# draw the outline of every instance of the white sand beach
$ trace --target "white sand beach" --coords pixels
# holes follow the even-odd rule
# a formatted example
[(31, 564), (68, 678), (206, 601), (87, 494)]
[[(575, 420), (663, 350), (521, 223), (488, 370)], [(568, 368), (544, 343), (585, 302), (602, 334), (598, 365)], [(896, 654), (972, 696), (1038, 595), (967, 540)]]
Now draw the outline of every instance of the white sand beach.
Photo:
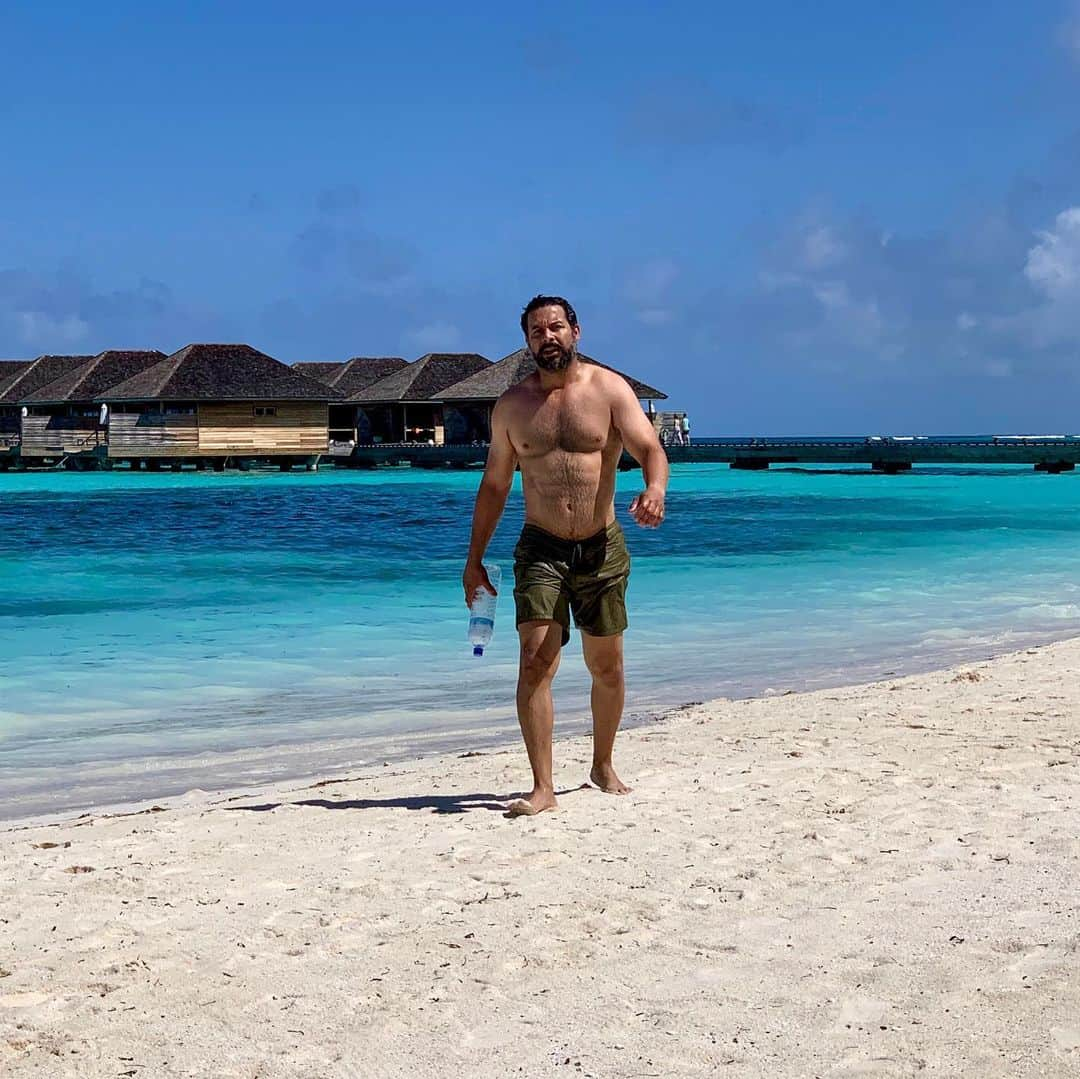
[(560, 811), (510, 822), (501, 810), (528, 775), (523, 749), (440, 758), (250, 794), (192, 795), (135, 813), (68, 818), (0, 831), (0, 1074), (6, 1076), (277, 1077), (508, 1076), (872, 1076), (1074, 1077), (1080, 1074), (1080, 641), (1070, 641), (953, 670), (846, 689), (687, 707), (620, 737), (615, 763), (635, 792), (621, 799), (578, 787), (587, 774), (588, 740), (562, 740), (555, 749)]

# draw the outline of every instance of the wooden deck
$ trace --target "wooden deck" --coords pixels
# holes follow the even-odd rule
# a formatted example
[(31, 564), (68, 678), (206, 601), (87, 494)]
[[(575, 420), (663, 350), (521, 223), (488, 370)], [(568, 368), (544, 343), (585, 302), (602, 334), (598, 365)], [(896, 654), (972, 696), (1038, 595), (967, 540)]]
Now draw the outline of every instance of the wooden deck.
[[(845, 468), (865, 466), (886, 474), (905, 472), (919, 465), (1029, 465), (1040, 471), (1055, 473), (1073, 471), (1080, 460), (1080, 437), (982, 440), (901, 440), (877, 439), (817, 440), (722, 439), (685, 446), (673, 445), (665, 448), (672, 464), (725, 463), (736, 469), (758, 471), (777, 465), (799, 464)], [(293, 467), (317, 468), (320, 460), (342, 467), (364, 469), (399, 466), (433, 469), (483, 468), (487, 454), (488, 444), (435, 446), (419, 442), (354, 446), (341, 442), (329, 442), (329, 453), (275, 454), (256, 447), (211, 455), (192, 452), (193, 448), (182, 443), (159, 447), (155, 453), (129, 451), (123, 454), (130, 466), (154, 468), (204, 467), (219, 470), (230, 467), (245, 469), (264, 464), (286, 469)], [(103, 445), (62, 456), (59, 451), (51, 458), (20, 456), (20, 446), (0, 440), (0, 469), (32, 466), (83, 468), (110, 467), (121, 454)], [(637, 463), (625, 452), (619, 464), (621, 471), (637, 468)]]
[[(919, 464), (955, 465), (988, 464), (1033, 465), (1038, 471), (1057, 472), (1072, 471), (1080, 460), (1080, 438), (1052, 439), (948, 440), (912, 440), (868, 439), (798, 441), (799, 440), (722, 439), (685, 446), (673, 445), (665, 448), (671, 463), (728, 463), (735, 469), (762, 470), (774, 464), (807, 464), (841, 466), (868, 465), (877, 472), (894, 473), (906, 471)], [(407, 464), (424, 468), (483, 466), (488, 445), (448, 446), (403, 443), (353, 447), (332, 444), (330, 457), (340, 466), (362, 468)], [(632, 469), (638, 464), (625, 452), (619, 468)]]
[(726, 463), (737, 469), (754, 470), (766, 469), (773, 464), (811, 464), (841, 466), (868, 465), (876, 471), (891, 473), (906, 471), (919, 464), (944, 465), (1033, 465), (1037, 470), (1053, 472), (1072, 471), (1080, 460), (1080, 438), (1020, 438), (1004, 437), (1000, 439), (974, 440), (862, 438), (845, 440), (724, 439), (688, 446), (670, 446), (665, 449), (671, 462), (703, 462)]

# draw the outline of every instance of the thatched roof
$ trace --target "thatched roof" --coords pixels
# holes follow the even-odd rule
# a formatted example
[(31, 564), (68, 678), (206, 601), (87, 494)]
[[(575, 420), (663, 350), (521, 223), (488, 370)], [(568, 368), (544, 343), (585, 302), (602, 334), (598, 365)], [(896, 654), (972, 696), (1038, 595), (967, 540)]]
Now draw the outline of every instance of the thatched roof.
[(409, 362), (400, 357), (354, 357), (345, 363), (329, 384), (335, 387), (348, 398), (383, 378), (409, 366)]
[(0, 360), (0, 398), (2, 398), (6, 390), (33, 362), (29, 360)]
[(29, 404), (56, 404), (68, 402), (91, 402), (112, 387), (142, 372), (165, 358), (165, 354), (157, 350), (107, 350), (100, 353), (89, 361), (32, 393), (22, 397), (20, 403)]
[[(445, 388), (439, 395), (441, 400), (456, 401), (476, 400), (493, 401), (509, 388), (537, 370), (535, 362), (527, 349), (520, 349), (473, 375)], [(639, 400), (663, 400), (668, 396), (661, 391), (583, 354), (578, 355), (582, 362), (596, 365), (615, 372), (628, 382)]]
[(429, 353), (348, 397), (349, 402), (364, 403), (385, 403), (423, 401), (442, 399), (441, 390), (491, 366), (491, 361), (481, 355), (473, 353)]
[(190, 344), (142, 372), (99, 395), (96, 399), (111, 403), (119, 401), (200, 400), (336, 400), (341, 395), (326, 384), (297, 372), (288, 366), (245, 344)]
[(19, 404), (25, 397), (51, 382), (71, 372), (94, 357), (87, 355), (43, 355), (30, 362), (28, 366), (11, 381), (0, 396), (0, 404)]
[(291, 365), (293, 369), (337, 389), (347, 397), (363, 389), (382, 378), (408, 365), (408, 361), (399, 357), (354, 357), (346, 361), (338, 362), (298, 362)]
[(329, 384), (332, 377), (346, 365), (344, 361), (323, 362), (319, 361), (298, 361), (291, 365), (293, 370), (305, 376), (312, 377)]

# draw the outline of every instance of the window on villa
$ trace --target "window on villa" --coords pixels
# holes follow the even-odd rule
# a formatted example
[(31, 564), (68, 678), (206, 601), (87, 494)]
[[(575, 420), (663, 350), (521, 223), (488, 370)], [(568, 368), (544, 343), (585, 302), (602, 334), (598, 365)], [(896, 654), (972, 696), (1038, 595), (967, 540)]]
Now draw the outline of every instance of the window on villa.
[(276, 417), (277, 413), (277, 409), (276, 406), (253, 406), (253, 414), (255, 418), (266, 417)]

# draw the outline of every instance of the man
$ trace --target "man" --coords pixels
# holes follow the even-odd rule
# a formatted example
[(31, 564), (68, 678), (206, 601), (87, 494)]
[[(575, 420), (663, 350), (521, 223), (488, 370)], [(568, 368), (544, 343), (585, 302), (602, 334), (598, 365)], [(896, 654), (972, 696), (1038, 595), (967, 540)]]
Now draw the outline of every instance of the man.
[(562, 297), (536, 296), (524, 310), (520, 323), (538, 370), (502, 394), (493, 411), (490, 448), (474, 511), (471, 541), (462, 581), (467, 605), (481, 585), (493, 591), (481, 560), (504, 508), (516, 466), (520, 466), (525, 503), (525, 525), (515, 551), (515, 605), (520, 647), (517, 712), (533, 775), (532, 791), (509, 806), (511, 815), (529, 815), (556, 808), (552, 771), (553, 702), (550, 690), (569, 631), (571, 610), (581, 634), (584, 659), (592, 677), (593, 757), (590, 779), (597, 788), (616, 795), (629, 792), (612, 767), (612, 750), (624, 703), (622, 634), (627, 625), (625, 593), (631, 563), (613, 506), (617, 467), (624, 445), (643, 467), (646, 489), (630, 502), (629, 513), (640, 527), (656, 527), (663, 521), (668, 464), (653, 427), (623, 377), (577, 358), (580, 329), (574, 308)]

